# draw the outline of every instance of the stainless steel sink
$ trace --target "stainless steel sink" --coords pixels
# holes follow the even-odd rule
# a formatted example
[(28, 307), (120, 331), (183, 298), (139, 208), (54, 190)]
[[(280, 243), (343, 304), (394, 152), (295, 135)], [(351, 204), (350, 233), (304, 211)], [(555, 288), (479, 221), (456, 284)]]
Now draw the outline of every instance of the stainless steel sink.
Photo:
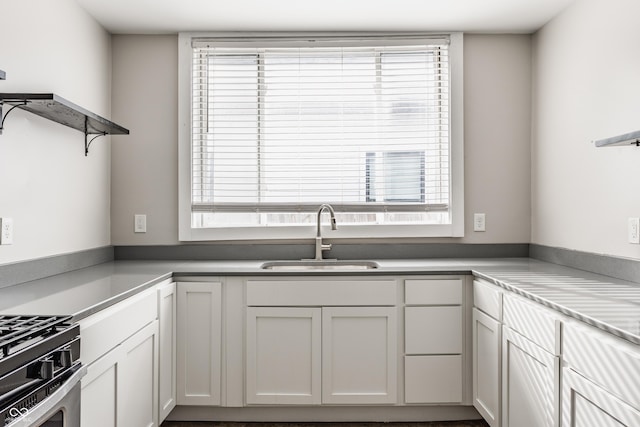
[(379, 268), (379, 266), (376, 262), (368, 261), (331, 260), (323, 260), (319, 261), (311, 260), (297, 260), (292, 261), (276, 261), (266, 262), (261, 265), (261, 269), (274, 270), (304, 271), (327, 270), (342, 270), (346, 271), (353, 270), (369, 270)]

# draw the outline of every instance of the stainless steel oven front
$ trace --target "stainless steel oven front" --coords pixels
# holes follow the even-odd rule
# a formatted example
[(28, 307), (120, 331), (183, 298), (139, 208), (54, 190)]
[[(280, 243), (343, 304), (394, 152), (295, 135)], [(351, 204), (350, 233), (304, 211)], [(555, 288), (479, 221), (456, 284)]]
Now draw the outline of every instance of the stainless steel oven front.
[(80, 380), (87, 370), (83, 367), (76, 371), (61, 385), (51, 394), (36, 406), (30, 409), (20, 408), (14, 408), (11, 414), (14, 419), (5, 427), (80, 427), (80, 405), (81, 385)]
[(86, 371), (79, 360), (80, 352), (79, 326), (71, 322), (71, 316), (60, 316), (0, 315), (0, 427), (80, 427), (80, 380)]

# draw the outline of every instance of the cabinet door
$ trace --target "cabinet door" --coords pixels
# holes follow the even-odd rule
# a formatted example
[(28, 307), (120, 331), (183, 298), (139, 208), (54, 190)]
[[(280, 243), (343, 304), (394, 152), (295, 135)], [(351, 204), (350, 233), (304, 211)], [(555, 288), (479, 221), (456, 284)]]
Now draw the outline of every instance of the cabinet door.
[(603, 427), (625, 427), (640, 426), (640, 411), (632, 407), (605, 390), (569, 368), (564, 368), (562, 380), (563, 388), (563, 397), (562, 401), (563, 411), (563, 418), (562, 425), (568, 427), (588, 427), (592, 426)]
[(159, 385), (158, 389), (159, 401), (159, 414), (158, 418), (160, 424), (167, 417), (176, 404), (176, 296), (175, 283), (171, 282), (160, 286), (158, 290), (159, 349)]
[(395, 404), (397, 399), (397, 346), (396, 307), (324, 307), (322, 311), (322, 374), (323, 392), (322, 402), (328, 404)]
[(473, 312), (473, 385), (473, 403), (475, 407), (491, 427), (500, 427), (500, 403), (501, 351), (501, 328), (499, 322), (474, 307)]
[(248, 404), (321, 404), (321, 361), (321, 308), (313, 308), (247, 307), (247, 341), (246, 352), (247, 360), (246, 379)]
[(405, 307), (405, 354), (461, 354), (463, 345), (462, 310), (461, 306), (435, 306), (431, 307)]
[(222, 331), (221, 318), (221, 282), (179, 282), (177, 286), (177, 328), (178, 332), (177, 341), (177, 403), (181, 405), (221, 405), (221, 335)]
[(503, 325), (502, 360), (502, 427), (557, 427), (559, 423), (558, 418), (559, 388), (559, 358), (553, 355), (514, 331)]
[(157, 319), (120, 345), (121, 354), (117, 370), (117, 427), (158, 427), (158, 421), (158, 330), (158, 322)]
[(432, 404), (436, 403), (445, 404), (459, 404), (462, 400), (462, 355), (435, 355), (413, 356), (405, 356), (405, 403)]
[(87, 374), (81, 379), (81, 425), (95, 427), (116, 427), (117, 413), (117, 384), (118, 362), (121, 350), (117, 347), (87, 367)]
[(158, 427), (157, 412), (158, 356), (157, 338), (158, 322), (154, 321), (96, 361), (88, 367), (87, 375), (82, 379), (81, 410), (81, 425), (95, 427)]

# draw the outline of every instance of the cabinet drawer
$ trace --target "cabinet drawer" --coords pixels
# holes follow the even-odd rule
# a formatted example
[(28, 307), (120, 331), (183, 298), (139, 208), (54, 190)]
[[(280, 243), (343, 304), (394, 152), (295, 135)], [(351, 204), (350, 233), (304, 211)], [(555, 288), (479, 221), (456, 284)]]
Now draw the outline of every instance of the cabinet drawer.
[(532, 302), (527, 301), (521, 298), (509, 295), (504, 295), (503, 304), (503, 320), (505, 324), (554, 355), (560, 355), (560, 325), (559, 316), (555, 315), (552, 311)]
[(392, 279), (386, 280), (364, 280), (322, 279), (316, 280), (307, 279), (280, 280), (247, 280), (247, 306), (254, 306), (391, 306), (396, 304), (396, 281)]
[(482, 281), (476, 280), (473, 282), (474, 302), (474, 306), (485, 313), (497, 320), (502, 321), (502, 292), (499, 287)]
[(462, 303), (462, 279), (457, 278), (451, 279), (434, 279), (412, 280), (405, 280), (405, 302), (409, 305), (458, 305)]
[(157, 318), (157, 288), (151, 288), (80, 321), (81, 347), (81, 359), (84, 365), (88, 365), (153, 321)]
[(439, 355), (435, 356), (405, 356), (405, 403), (458, 403), (462, 401), (462, 357), (458, 355)]
[(458, 354), (462, 352), (462, 311), (460, 306), (447, 306), (443, 307), (405, 307), (405, 354)]
[(570, 368), (598, 384), (617, 397), (640, 410), (640, 346), (634, 344), (594, 328), (570, 322), (563, 328), (563, 359)]

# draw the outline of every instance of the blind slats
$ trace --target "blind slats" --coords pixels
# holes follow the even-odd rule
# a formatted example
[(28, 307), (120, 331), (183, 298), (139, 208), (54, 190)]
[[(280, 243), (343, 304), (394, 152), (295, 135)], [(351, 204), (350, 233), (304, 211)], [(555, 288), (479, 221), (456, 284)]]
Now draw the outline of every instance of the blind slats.
[[(239, 41), (240, 48), (207, 41), (194, 41), (192, 71), (192, 212), (198, 215), (225, 213), (217, 220), (230, 221), (230, 213), (280, 213), (268, 217), (268, 223), (300, 222), (290, 215), (315, 210), (320, 203), (330, 203), (341, 213), (394, 213), (389, 220), (421, 221), (420, 212), (447, 212), (449, 205), (449, 83), (448, 44), (439, 39), (431, 43), (401, 45), (397, 39), (385, 47), (368, 41), (357, 47), (351, 39), (346, 47), (335, 46), (336, 40), (324, 40), (326, 47), (311, 47), (293, 42), (301, 47), (277, 48), (254, 46)], [(237, 215), (238, 221), (264, 221), (263, 217)], [(198, 224), (217, 226), (200, 218)]]

